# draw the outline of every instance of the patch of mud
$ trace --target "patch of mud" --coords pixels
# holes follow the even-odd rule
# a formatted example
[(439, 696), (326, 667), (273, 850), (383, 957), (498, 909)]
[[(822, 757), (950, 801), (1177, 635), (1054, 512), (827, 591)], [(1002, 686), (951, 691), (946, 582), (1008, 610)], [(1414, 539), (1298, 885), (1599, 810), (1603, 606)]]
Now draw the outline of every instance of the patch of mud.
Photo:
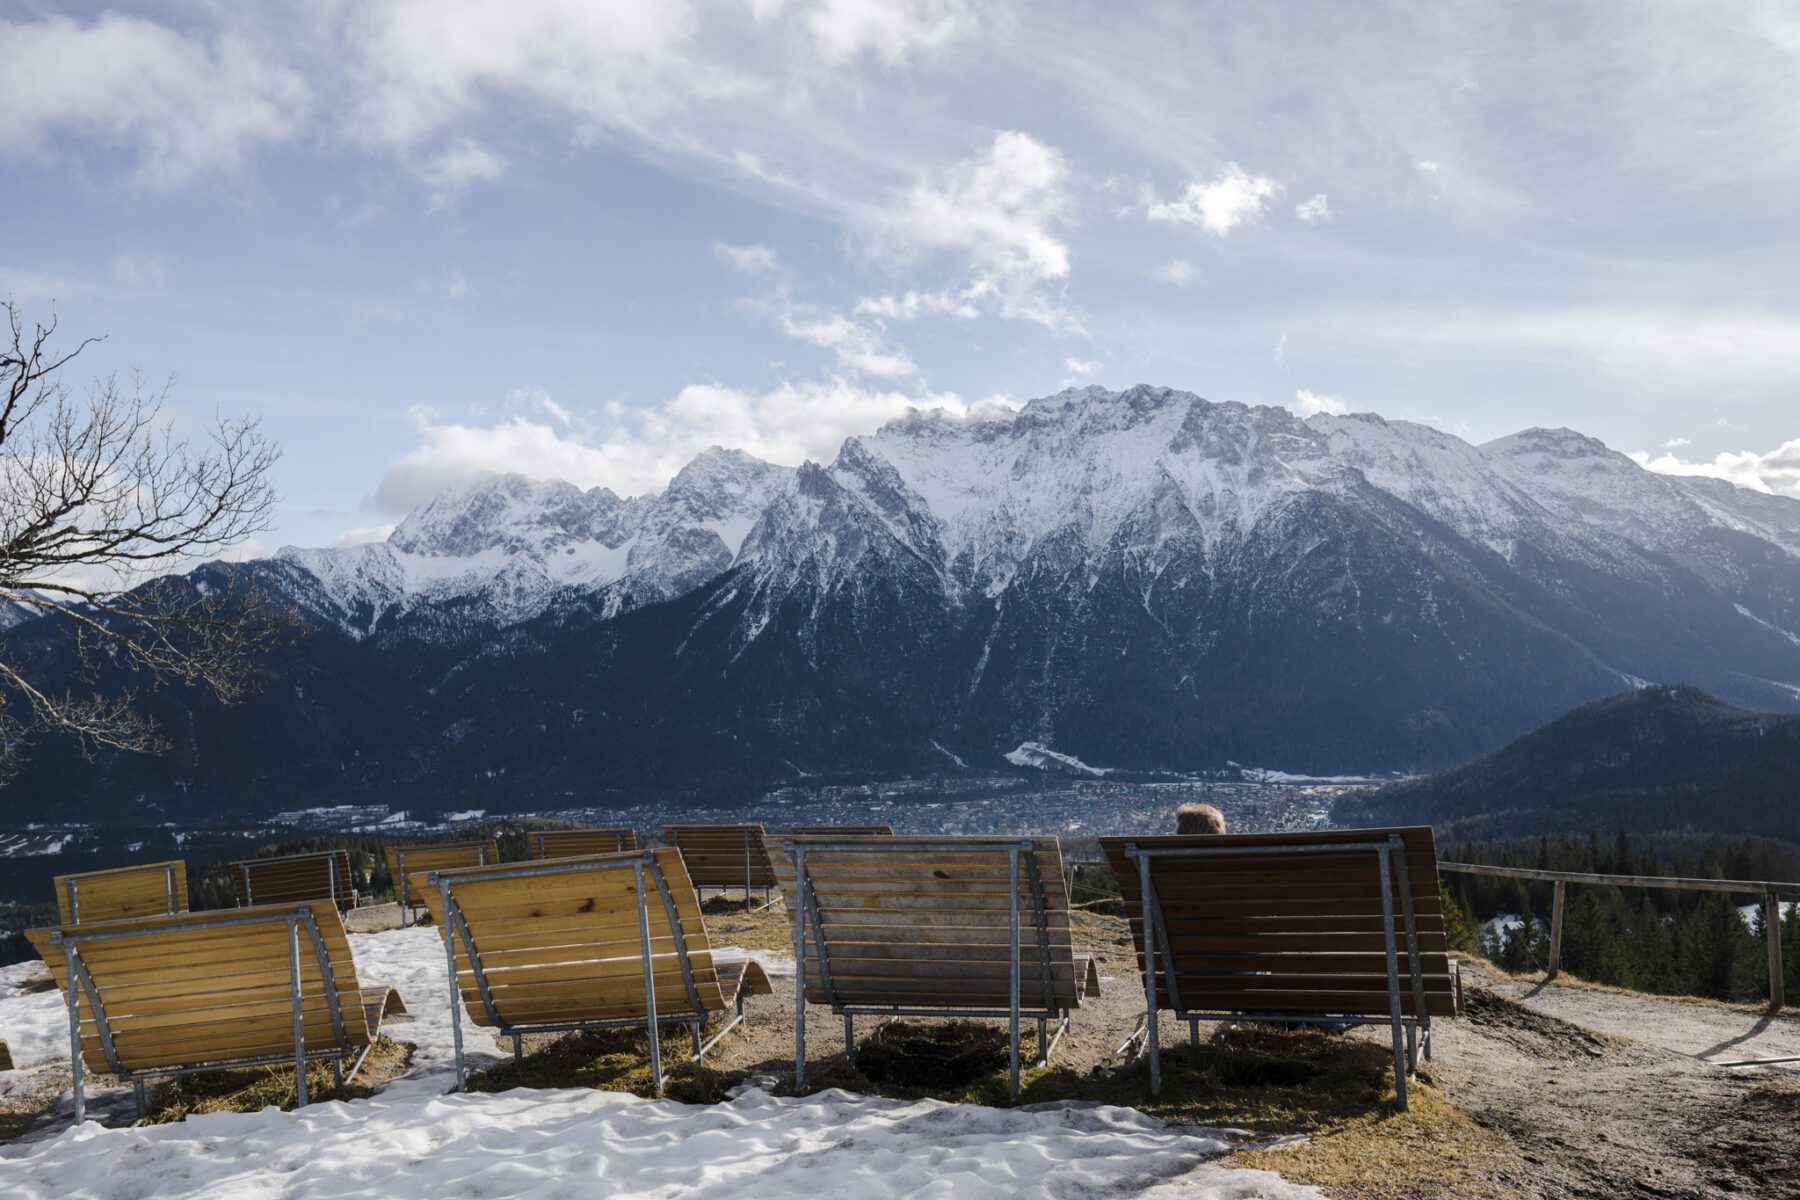
[(1534, 1010), (1513, 1000), (1485, 990), (1472, 989), (1466, 995), (1466, 1015), (1469, 1021), (1489, 1036), (1504, 1039), (1519, 1049), (1540, 1059), (1563, 1060), (1597, 1059), (1604, 1057), (1610, 1048), (1617, 1049), (1618, 1044), (1577, 1026)]

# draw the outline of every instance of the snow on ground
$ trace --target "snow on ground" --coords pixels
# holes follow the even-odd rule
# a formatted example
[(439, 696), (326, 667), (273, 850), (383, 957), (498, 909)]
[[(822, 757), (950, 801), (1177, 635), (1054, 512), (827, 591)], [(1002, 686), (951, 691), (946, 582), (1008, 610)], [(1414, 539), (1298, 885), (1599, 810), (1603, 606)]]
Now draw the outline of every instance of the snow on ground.
[(0, 1039), (6, 1042), (16, 1069), (22, 1069), (49, 1062), (69, 1060), (69, 1029), (67, 1012), (61, 992), (55, 988), (27, 993), (24, 989), (27, 984), (48, 978), (47, 968), (37, 959), (0, 968)]
[[(335, 1200), (420, 1195), (441, 1199), (525, 1197), (545, 1200), (616, 1194), (653, 1200), (706, 1196), (757, 1198), (856, 1193), (861, 1200), (907, 1197), (1122, 1196), (1191, 1200), (1318, 1198), (1319, 1194), (1262, 1172), (1234, 1171), (1210, 1163), (1228, 1144), (1211, 1132), (1170, 1128), (1131, 1109), (1068, 1103), (1007, 1110), (941, 1103), (889, 1101), (832, 1091), (800, 1099), (775, 1098), (755, 1086), (719, 1105), (695, 1106), (580, 1088), (449, 1095), (454, 1051), (443, 948), (434, 928), (411, 928), (350, 936), (360, 983), (398, 987), (410, 1013), (388, 1027), (391, 1037), (416, 1045), (412, 1069), (366, 1101), (316, 1103), (298, 1111), (200, 1115), (166, 1126), (105, 1128), (95, 1121), (0, 1148), (0, 1193), (12, 1200), (78, 1195), (91, 1200), (159, 1200), (228, 1195), (245, 1200)], [(22, 984), (45, 973), (33, 962), (0, 969), (0, 1026), (21, 1064), (66, 1060), (66, 1017), (57, 991), (22, 994)], [(491, 1034), (465, 1019), (462, 1035), (472, 1069), (507, 1058)], [(793, 975), (793, 960), (755, 951), (770, 973)], [(727, 945), (714, 951), (725, 962), (752, 954)]]
[[(1747, 927), (1754, 929), (1756, 921), (1760, 919), (1763, 907), (1760, 903), (1737, 906), (1737, 911)], [(1780, 912), (1783, 920), (1787, 919), (1800, 905), (1800, 901), (1780, 901)]]
[[(393, 1039), (415, 1045), (412, 1067), (406, 1075), (389, 1082), (382, 1090), (384, 1096), (432, 1096), (450, 1087), (454, 1071), (454, 1039), (444, 946), (435, 927), (415, 927), (349, 936), (359, 982), (365, 989), (388, 985), (398, 989), (407, 1009), (406, 1017), (390, 1018), (383, 1028)], [(462, 1030), (466, 1063), (470, 1071), (484, 1069), (508, 1059), (489, 1030), (476, 1025), (464, 1015)]]
[[(1019, 1196), (1176, 1195), (1192, 1200), (1320, 1197), (1268, 1173), (1233, 1171), (1204, 1163), (1227, 1148), (1220, 1138), (1175, 1130), (1123, 1107), (1060, 1105), (1008, 1111), (930, 1101), (892, 1102), (832, 1091), (801, 1099), (776, 1098), (754, 1089), (718, 1106), (690, 1106), (611, 1092), (520, 1089), (501, 1094), (315, 1104), (299, 1111), (195, 1116), (175, 1125), (106, 1130), (90, 1122), (51, 1141), (0, 1149), (0, 1185), (15, 1200), (47, 1200), (74, 1194), (101, 1200), (227, 1195), (244, 1200), (353, 1200), (404, 1195), (461, 1198), (627, 1196), (645, 1198), (855, 1195), (864, 1200), (912, 1197), (998, 1198)], [(1179, 1188), (1157, 1186), (1180, 1176)]]

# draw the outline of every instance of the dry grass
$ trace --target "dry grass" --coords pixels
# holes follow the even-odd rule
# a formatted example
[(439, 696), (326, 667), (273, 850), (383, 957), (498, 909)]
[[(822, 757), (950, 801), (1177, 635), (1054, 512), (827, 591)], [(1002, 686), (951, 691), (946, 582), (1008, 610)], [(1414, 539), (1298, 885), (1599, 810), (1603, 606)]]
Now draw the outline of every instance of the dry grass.
[[(272, 1105), (290, 1111), (297, 1101), (293, 1068), (260, 1067), (185, 1076), (152, 1087), (145, 1120), (149, 1125), (176, 1122), (196, 1113), (255, 1112)], [(410, 1064), (413, 1049), (382, 1035), (354, 1080), (341, 1089), (334, 1087), (331, 1067), (323, 1063), (310, 1064), (307, 1072), (308, 1102), (367, 1098), (379, 1085), (404, 1072)]]
[[(1506, 1135), (1482, 1127), (1435, 1089), (1415, 1081), (1409, 1088), (1409, 1109), (1405, 1114), (1369, 1113), (1327, 1123), (1313, 1130), (1305, 1144), (1237, 1152), (1231, 1165), (1275, 1171), (1289, 1181), (1317, 1186), (1336, 1200), (1507, 1200), (1529, 1192), (1532, 1165)], [(1384, 1099), (1384, 1110), (1392, 1105), (1391, 1091)]]

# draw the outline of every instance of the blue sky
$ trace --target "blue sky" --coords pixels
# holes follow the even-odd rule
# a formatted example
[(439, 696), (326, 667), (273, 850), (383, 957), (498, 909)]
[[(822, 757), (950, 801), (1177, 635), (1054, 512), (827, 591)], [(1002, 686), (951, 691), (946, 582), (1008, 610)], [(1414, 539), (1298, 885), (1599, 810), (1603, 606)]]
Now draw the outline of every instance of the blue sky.
[(1246, 403), (1374, 410), (1483, 440), (1532, 425), (1571, 425), (1655, 464), (1800, 496), (1800, 11), (1780, 0), (1033, 5), (953, 0), (735, 0), (731, 3), (399, 0), (360, 4), (147, 3), (124, 9), (0, 1), (0, 288), (34, 317), (56, 307), (70, 335), (108, 335), (79, 360), (83, 375), (136, 368), (157, 382), (173, 374), (176, 419), (253, 412), (282, 446), (280, 522), (265, 543), (321, 544), (375, 535), (440, 485), (472, 469), (511, 469), (642, 493), (714, 442), (785, 462), (830, 458), (841, 441), (915, 405), (1015, 404), (1072, 383), (1161, 384)]

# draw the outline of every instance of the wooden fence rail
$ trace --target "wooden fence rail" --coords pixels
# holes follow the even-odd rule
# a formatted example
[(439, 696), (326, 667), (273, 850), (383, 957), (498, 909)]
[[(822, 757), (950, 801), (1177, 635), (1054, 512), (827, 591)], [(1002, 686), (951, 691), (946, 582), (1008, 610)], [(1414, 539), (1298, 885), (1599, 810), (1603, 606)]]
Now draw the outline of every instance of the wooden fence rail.
[(1780, 895), (1800, 896), (1800, 882), (1746, 881), (1583, 873), (1448, 862), (1439, 862), (1440, 870), (1478, 875), (1548, 881), (1554, 883), (1547, 981), (1558, 977), (1566, 886), (1571, 883), (1608, 886), (1761, 895), (1763, 900), (1769, 976), (1770, 1012), (1777, 1012), (1786, 1004), (1782, 960)]

